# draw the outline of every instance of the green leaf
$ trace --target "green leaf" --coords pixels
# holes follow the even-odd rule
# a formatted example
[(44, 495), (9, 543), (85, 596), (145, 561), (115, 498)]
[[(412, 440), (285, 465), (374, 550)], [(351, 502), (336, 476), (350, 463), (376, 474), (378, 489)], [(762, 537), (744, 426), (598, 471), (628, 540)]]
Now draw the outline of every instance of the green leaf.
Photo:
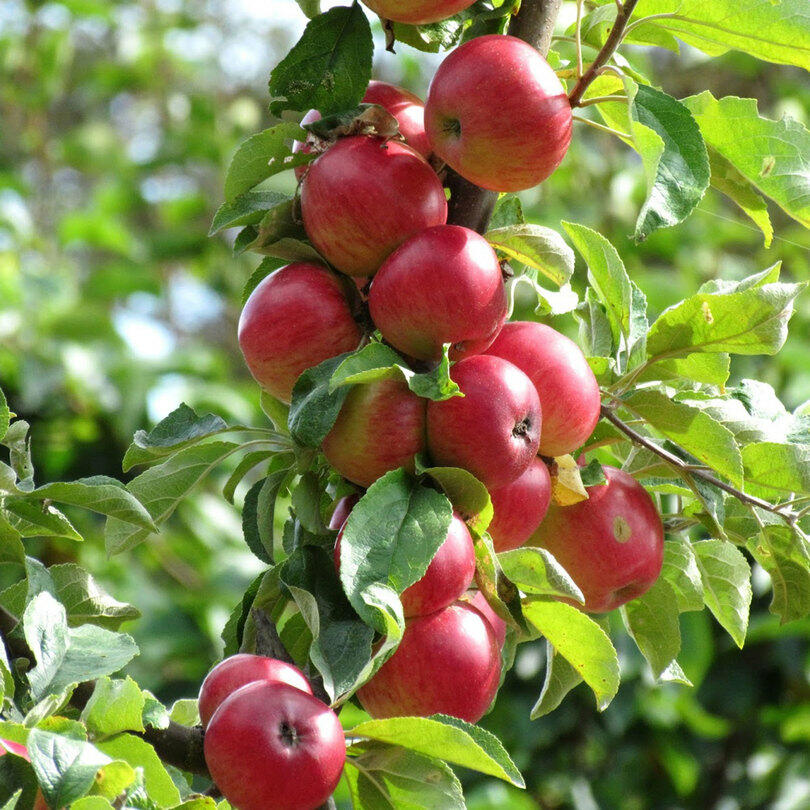
[(68, 624), (74, 626), (89, 623), (115, 631), (123, 622), (139, 618), (141, 614), (133, 605), (117, 601), (101, 587), (90, 574), (79, 566), (71, 563), (50, 566), (48, 570), (54, 584), (57, 598), (66, 609)]
[(643, 372), (638, 375), (637, 382), (680, 380), (704, 383), (721, 387), (725, 386), (730, 374), (730, 356), (725, 353), (716, 353), (710, 354), (694, 353), (681, 358), (663, 359), (650, 361)]
[(664, 547), (664, 557), (661, 578), (667, 582), (674, 592), (679, 612), (702, 610), (704, 605), (703, 587), (700, 573), (691, 543), (680, 535), (675, 535), (667, 538)]
[(63, 512), (52, 505), (45, 502), (28, 499), (27, 494), (20, 497), (7, 497), (3, 500), (6, 511), (5, 517), (12, 529), (24, 537), (60, 537), (80, 542), (84, 539)]
[(639, 389), (623, 400), (622, 404), (653, 427), (660, 433), (679, 445), (701, 462), (712, 468), (727, 478), (736, 486), (742, 486), (743, 472), (742, 457), (732, 432), (724, 425), (698, 409), (672, 399), (664, 393), (653, 389)]
[(126, 453), (122, 465), (125, 472), (140, 464), (151, 463), (174, 453), (179, 450), (197, 443), (204, 439), (231, 430), (222, 418), (212, 413), (205, 414), (201, 416), (183, 402), (149, 431), (138, 430), (133, 437), (133, 441)]
[(810, 445), (786, 444), (771, 442), (756, 442), (745, 446), (742, 453), (747, 483), (773, 490), (797, 493), (810, 494)]
[(681, 639), (678, 608), (674, 590), (665, 580), (659, 579), (645, 594), (627, 603), (622, 609), (627, 630), (648, 662), (656, 679), (669, 667), (676, 658), (681, 648)]
[(348, 356), (346, 353), (323, 361), (318, 365), (303, 372), (296, 382), (293, 389), (288, 421), (288, 427), (292, 436), (305, 447), (317, 448), (332, 428), (349, 391), (349, 387), (340, 387), (334, 390), (330, 390), (330, 382), (335, 371)]
[(284, 122), (251, 136), (239, 146), (229, 166), (225, 180), (224, 193), (226, 202), (232, 203), (239, 197), (270, 177), (282, 171), (304, 165), (313, 159), (313, 154), (301, 151), (292, 153), (292, 142), (297, 139), (304, 139), (305, 133), (298, 123)]
[(28, 736), (27, 747), (36, 776), (44, 796), (51, 807), (65, 807), (86, 794), (92, 786), (99, 769), (110, 762), (110, 758), (86, 741), (34, 728)]
[(296, 0), (299, 6), (306, 16), (311, 19), (320, 14), (320, 0)]
[(498, 559), (504, 573), (510, 581), (526, 594), (561, 597), (575, 600), (584, 604), (584, 597), (580, 589), (566, 571), (546, 549), (525, 546), (498, 554)]
[(466, 806), (460, 782), (450, 767), (439, 759), (425, 756), (398, 746), (379, 743), (366, 743), (358, 756), (348, 756), (345, 774), (355, 810), (394, 810), (398, 808), (432, 808), (444, 810), (465, 810)]
[(269, 84), (270, 95), (274, 98), (270, 106), (273, 115), (279, 115), (285, 110), (303, 111), (313, 108), (327, 115), (357, 106), (361, 101), (371, 76), (373, 44), (369, 23), (359, 4), (354, 2), (351, 6), (334, 8), (316, 17), (309, 22), (298, 42), (272, 71)]
[(286, 195), (270, 190), (247, 192), (221, 205), (214, 217), (208, 235), (212, 236), (224, 229), (254, 224), (258, 224), (268, 210), (290, 198)]
[(488, 230), (485, 237), (495, 249), (509, 258), (535, 269), (559, 286), (570, 280), (573, 273), (575, 261), (574, 253), (559, 233), (547, 227), (526, 223)]
[[(18, 478), (17, 488), (26, 491), (33, 489), (33, 483), (34, 469), (30, 449), (29, 424), (24, 420), (18, 419), (9, 425), (0, 443), (9, 449), (9, 461), (11, 468)], [(0, 487), (3, 483), (3, 476), (0, 471)]]
[(775, 283), (731, 293), (699, 293), (665, 310), (651, 326), (647, 339), (648, 356), (657, 360), (684, 356), (698, 352), (724, 352), (747, 355), (760, 354), (772, 355), (778, 352), (787, 337), (787, 324), (793, 312), (793, 301), (802, 289), (802, 285)]
[(457, 384), (450, 379), (449, 344), (444, 346), (442, 360), (430, 371), (418, 373), (411, 370), (399, 354), (384, 344), (375, 341), (370, 343), (348, 356), (335, 370), (330, 381), (330, 390), (335, 390), (343, 386), (372, 382), (383, 379), (401, 377), (406, 381), (410, 389), (419, 396), (438, 401), (459, 395), (460, 390)]
[(284, 265), (284, 261), (274, 257), (266, 256), (256, 268), (248, 279), (243, 288), (241, 302), (243, 308), (252, 293), (261, 282), (270, 274)]
[(685, 42), (715, 57), (731, 49), (743, 51), (763, 60), (781, 64), (795, 65), (810, 70), (810, 14), (804, 0), (781, 0), (777, 3), (763, 3), (758, 0), (681, 0), (676, 7), (670, 0), (641, 0), (634, 15), (638, 20), (653, 15), (662, 15), (635, 29), (640, 33), (651, 28), (668, 30)]
[(744, 175), (736, 168), (732, 162), (721, 155), (713, 148), (709, 148), (708, 152), (711, 171), (711, 185), (730, 199), (759, 227), (763, 234), (765, 247), (770, 247), (773, 237), (773, 230), (766, 202)]
[(625, 347), (629, 349), (638, 342), (643, 342), (647, 330), (646, 299), (629, 277), (617, 251), (604, 236), (584, 226), (568, 222), (563, 222), (564, 227), (588, 266), (588, 279), (606, 310), (607, 318), (610, 323), (614, 344), (619, 346), (623, 339)]
[(5, 436), (10, 424), (10, 413), (4, 393), (0, 387), (0, 440), (2, 440)]
[(145, 787), (150, 798), (164, 807), (173, 807), (181, 802), (180, 794), (153, 747), (143, 740), (130, 734), (121, 734), (98, 744), (98, 748), (113, 759), (124, 761), (134, 768), (143, 770)]
[(516, 194), (510, 193), (504, 193), (499, 195), (497, 200), (490, 220), (489, 227), (490, 231), (497, 230), (520, 224), (525, 224), (526, 220), (523, 212), (521, 200)]
[(247, 454), (241, 458), (233, 472), (229, 477), (223, 489), (223, 495), (228, 502), (232, 504), (234, 503), (235, 490), (248, 474), (258, 466), (264, 462), (274, 458), (279, 458), (273, 450), (258, 450)]
[(249, 549), (263, 562), (272, 564), (274, 556), (274, 520), (276, 504), (279, 495), (292, 476), (291, 470), (287, 468), (272, 471), (266, 478), (255, 483), (245, 496), (242, 515), (243, 534)]
[(742, 648), (746, 633), (752, 594), (750, 578), (751, 572), (748, 563), (742, 553), (733, 544), (722, 540), (711, 539), (693, 543), (693, 548), (703, 584), (705, 603), (720, 624), (729, 634), (737, 645)]
[(770, 608), (771, 613), (779, 616), (781, 624), (805, 618), (810, 612), (810, 563), (801, 548), (801, 541), (789, 527), (776, 525), (765, 525), (761, 530), (759, 537), (753, 538), (748, 544), (749, 549), (757, 561), (770, 576), (773, 590), (773, 596)]
[(28, 497), (32, 499), (52, 501), (82, 507), (144, 529), (148, 531), (154, 531), (155, 527), (149, 514), (143, 506), (118, 480), (105, 476), (95, 476), (68, 482), (56, 482), (42, 486), (32, 491)]
[(441, 488), (450, 501), (453, 507), (463, 518), (473, 532), (480, 535), (486, 531), (494, 515), (494, 511), (489, 493), (484, 485), (476, 477), (466, 470), (454, 467), (429, 467), (418, 470), (419, 472), (432, 478)]
[[(206, 444), (192, 445), (180, 450), (163, 462), (146, 470), (128, 484), (128, 489), (148, 510), (157, 526), (163, 523), (174, 511), (180, 501), (223, 460), (241, 448), (239, 444), (224, 442), (211, 442)], [(148, 530), (138, 528), (114, 518), (109, 518), (105, 530), (105, 540), (108, 554), (113, 555), (130, 549), (142, 542), (149, 534)]]
[(385, 630), (379, 615), (381, 594), (388, 592), (399, 594), (422, 577), (435, 554), (446, 538), (452, 515), (452, 506), (444, 495), (419, 483), (402, 468), (387, 473), (370, 486), (351, 512), (343, 531), (341, 546), (340, 577), (347, 597), (361, 618), (381, 631)]
[(80, 717), (92, 735), (99, 737), (108, 737), (124, 731), (144, 731), (142, 715), (146, 699), (137, 684), (128, 677), (122, 680), (112, 680), (106, 677), (96, 680), (93, 692)]
[(313, 662), (323, 677), (325, 689), (333, 700), (353, 690), (372, 657), (373, 630), (359, 619), (343, 592), (330, 555), (325, 550), (312, 546), (305, 546), (296, 550), (284, 564), (281, 571), (281, 580), (290, 590), (312, 634), (310, 653)]
[(172, 705), (170, 713), (170, 719), (174, 722), (187, 727), (192, 727), (198, 725), (200, 721), (197, 699), (179, 699)]
[(709, 183), (710, 173), (707, 150), (699, 129), (687, 107), (667, 94), (641, 83), (637, 88), (633, 103), (633, 118), (657, 134), (663, 143), (663, 149), (654, 170), (648, 177), (648, 196), (637, 218), (635, 237), (637, 241), (644, 240), (656, 229), (675, 225), (684, 220), (695, 208), (702, 198)]
[[(810, 177), (807, 171), (807, 156), (810, 152), (810, 132), (799, 122), (786, 116), (777, 121), (761, 117), (758, 112), (756, 99), (744, 99), (731, 96), (717, 100), (708, 90), (684, 100), (701, 129), (704, 138), (711, 148), (715, 150), (740, 174), (754, 189), (775, 201), (785, 212), (806, 227), (810, 227)], [(807, 35), (810, 43), (810, 18)], [(762, 219), (761, 207), (757, 214)], [(782, 7), (789, 1), (782, 0)], [(743, 15), (735, 13), (735, 19)]]
[(370, 739), (395, 745), (471, 769), (509, 782), (523, 788), (524, 783), (520, 773), (497, 738), (484, 729), (453, 717), (442, 715), (434, 715), (426, 718), (404, 717), (366, 721), (348, 732), (346, 736)]
[(266, 212), (260, 222), (254, 226), (255, 234), (251, 232), (251, 238), (239, 246), (243, 249), (262, 254), (277, 259), (289, 262), (304, 261), (326, 263), (320, 254), (306, 241), (307, 237), (297, 210), (297, 204), (292, 200), (285, 200)]
[(619, 666), (617, 654), (608, 636), (595, 621), (575, 607), (561, 602), (534, 600), (524, 604), (523, 609), (524, 616), (573, 667), (594, 692), (599, 710), (604, 710), (616, 695), (619, 684)]
[(546, 667), (545, 678), (541, 694), (531, 710), (530, 719), (537, 719), (548, 714), (558, 707), (567, 694), (584, 680), (572, 665), (554, 649), (553, 645), (546, 640)]

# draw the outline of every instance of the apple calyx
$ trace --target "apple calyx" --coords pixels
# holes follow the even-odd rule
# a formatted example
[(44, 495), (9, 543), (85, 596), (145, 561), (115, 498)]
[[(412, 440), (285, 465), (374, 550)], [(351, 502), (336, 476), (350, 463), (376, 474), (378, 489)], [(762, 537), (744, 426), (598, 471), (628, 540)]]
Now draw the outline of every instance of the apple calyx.
[(313, 147), (319, 146), (322, 152), (341, 138), (362, 135), (379, 137), (386, 141), (394, 139), (404, 142), (396, 117), (379, 104), (363, 102), (349, 111), (324, 117), (301, 126), (308, 132), (308, 144), (310, 134), (316, 142)]

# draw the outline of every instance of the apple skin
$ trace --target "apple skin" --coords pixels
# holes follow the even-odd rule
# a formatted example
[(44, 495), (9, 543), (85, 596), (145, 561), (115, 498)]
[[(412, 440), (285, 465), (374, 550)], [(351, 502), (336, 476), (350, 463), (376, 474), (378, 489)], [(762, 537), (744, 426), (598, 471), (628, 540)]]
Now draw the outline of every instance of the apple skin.
[(250, 295), (241, 313), (238, 329), (238, 340), (247, 365), (255, 379), (272, 395), (286, 403), (290, 402), (293, 387), (299, 375), (305, 370), (341, 353), (355, 350), (362, 339), (362, 332), (353, 317), (344, 282), (333, 272), (318, 264), (297, 262), (276, 270), (260, 282)]
[[(400, 596), (405, 618), (427, 615), (441, 610), (457, 600), (469, 587), (475, 573), (475, 553), (472, 538), (466, 524), (458, 514), (454, 513), (445, 539), (434, 556), (422, 578), (402, 592)], [(340, 570), (341, 543), (343, 532), (343, 527), (338, 535), (334, 551), (335, 569)]]
[(608, 612), (645, 593), (657, 580), (662, 567), (664, 535), (661, 518), (651, 497), (632, 476), (616, 468), (604, 466), (608, 484), (588, 488), (589, 499), (563, 508), (552, 503), (545, 519), (529, 541), (530, 545), (548, 549), (579, 586), (585, 598), (584, 610), (593, 613)]
[(400, 133), (405, 139), (406, 143), (426, 159), (430, 156), (432, 150), (426, 134), (424, 122), (424, 103), (419, 97), (405, 89), (382, 81), (371, 80), (362, 101), (366, 103), (376, 104), (381, 106), (397, 119)]
[(414, 456), (425, 448), (426, 401), (410, 391), (406, 383), (399, 379), (384, 379), (354, 386), (346, 398), (334, 425), (322, 443), (322, 449), (328, 461), (343, 477), (360, 486), (367, 487), (388, 471), (402, 467), (414, 471)]
[(553, 457), (568, 454), (580, 447), (591, 435), (600, 417), (601, 398), (598, 383), (583, 353), (572, 340), (546, 325), (533, 322), (511, 322), (506, 324), (492, 345), (487, 349), (487, 353), (507, 360), (522, 370), (534, 383), (541, 402), (543, 417), (543, 431), (539, 451), (542, 456)]
[(339, 531), (343, 526), (351, 511), (359, 500), (359, 496), (355, 494), (351, 494), (343, 497), (338, 501), (331, 516), (328, 526), (329, 530)]
[(507, 627), (506, 623), (492, 608), (481, 591), (475, 591), (474, 596), (469, 600), (471, 605), (475, 607), (486, 618), (493, 630), (499, 646), (502, 649), (505, 642)]
[(242, 687), (225, 700), (214, 714), (204, 736), (205, 759), (213, 780), (228, 801), (240, 810), (314, 810), (329, 798), (341, 777), (345, 760), (345, 742), (343, 730), (336, 714), (326, 705), (314, 697), (292, 686), (277, 683), (255, 682)]
[(258, 681), (273, 683), (285, 683), (312, 695), (311, 685), (301, 671), (288, 663), (267, 657), (249, 654), (237, 654), (225, 659), (212, 669), (202, 683), (198, 701), (200, 717), (203, 727), (207, 727), (215, 711), (228, 696), (243, 686)]
[[(15, 742), (4, 739), (0, 741), (0, 757), (9, 753), (22, 758), (30, 763), (30, 758), (26, 746)], [(50, 810), (41, 791), (37, 789), (32, 810)]]
[[(496, 552), (508, 551), (522, 546), (538, 528), (545, 517), (551, 501), (551, 481), (549, 471), (545, 463), (540, 458), (534, 458), (524, 473), (513, 482), (490, 492), (492, 502), (494, 509), (494, 516), (488, 528)], [(545, 432), (545, 410), (543, 428)]]
[(451, 369), (450, 375), (465, 396), (439, 401), (429, 401), (427, 407), (427, 440), (429, 453), (437, 465), (462, 467), (474, 475), (491, 490), (505, 486), (521, 476), (536, 456), (541, 434), (541, 407), (535, 388), (525, 374), (508, 361), (489, 355), (474, 355), (458, 362)]
[(475, 0), (363, 0), (364, 5), (385, 19), (403, 23), (419, 25), (444, 20), (468, 8)]
[(301, 184), (301, 214), (307, 234), (318, 252), (340, 271), (353, 276), (372, 276), (391, 252), (409, 237), (425, 228), (446, 223), (447, 201), (439, 178), (422, 156), (405, 144), (369, 136), (343, 137), (310, 164)]
[(486, 240), (474, 231), (457, 225), (443, 225), (427, 229), (411, 237), (389, 256), (373, 279), (369, 296), (369, 305), (372, 319), (387, 341), (408, 356), (426, 361), (441, 358), (443, 343), (452, 343), (450, 358), (457, 359), (484, 351), (493, 342), (506, 320), (508, 307), (502, 271), (495, 252)]
[(572, 112), (564, 87), (545, 59), (531, 46), (514, 36), (486, 35), (468, 41), (445, 58), (431, 82), (425, 108), (426, 130), (434, 153), (472, 183), (494, 191), (513, 192), (533, 187), (547, 178), (558, 166), (566, 154), (571, 139)]
[(357, 693), (361, 705), (374, 718), (401, 716), (427, 716), (437, 713), (447, 714), (473, 723), (477, 722), (489, 708), (498, 688), (501, 669), (500, 653), (495, 632), (485, 617), (470, 603), (459, 601), (440, 611), (408, 621), (401, 643), (395, 653)]

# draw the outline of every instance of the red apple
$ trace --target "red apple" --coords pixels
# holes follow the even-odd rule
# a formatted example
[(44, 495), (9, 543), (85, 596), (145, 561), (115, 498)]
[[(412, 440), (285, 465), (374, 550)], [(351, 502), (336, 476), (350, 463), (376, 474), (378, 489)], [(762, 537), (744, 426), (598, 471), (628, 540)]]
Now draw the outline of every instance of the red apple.
[(374, 274), (387, 256), (410, 236), (428, 227), (446, 223), (447, 203), (442, 185), (433, 169), (417, 152), (402, 143), (369, 136), (353, 136), (341, 139), (311, 163), (301, 185), (301, 212), (306, 231), (315, 248), (336, 268), (351, 276), (368, 276)]
[(480, 611), (489, 623), (493, 630), (500, 648), (502, 648), (505, 642), (507, 627), (506, 623), (493, 609), (489, 604), (481, 591), (476, 591), (470, 600), (470, 604)]
[(288, 265), (274, 272), (261, 281), (248, 298), (239, 320), (238, 339), (247, 365), (256, 380), (273, 396), (288, 403), (296, 380), (303, 371), (329, 358), (356, 349), (362, 337), (361, 330), (353, 318), (344, 283), (336, 274), (320, 265), (301, 262)]
[[(422, 578), (402, 592), (400, 596), (405, 617), (409, 618), (433, 613), (446, 607), (459, 598), (469, 587), (475, 572), (475, 554), (472, 538), (466, 525), (459, 515), (454, 513), (445, 540), (437, 551)], [(342, 528), (338, 536), (334, 552), (335, 567), (340, 570), (341, 541), (343, 533)]]
[[(301, 120), (301, 126), (312, 123), (321, 119), (321, 113), (316, 109), (310, 109)], [(305, 141), (294, 140), (292, 146), (292, 153), (302, 152), (306, 154), (310, 153), (312, 149), (311, 145)], [(307, 164), (295, 167), (294, 172), (297, 179), (300, 180), (307, 171), (308, 166)]]
[(548, 177), (559, 165), (566, 153), (571, 139), (572, 112), (564, 87), (545, 59), (526, 42), (511, 36), (487, 35), (472, 39), (455, 50), (445, 59), (432, 80), (425, 108), (425, 120), (428, 137), (435, 153), (466, 179), (482, 187), (497, 191), (517, 191), (533, 187)]
[(539, 451), (543, 456), (554, 457), (571, 453), (588, 439), (599, 420), (601, 400), (598, 383), (583, 353), (573, 341), (545, 324), (532, 322), (511, 322), (506, 324), (486, 353), (508, 360), (522, 370), (534, 383), (541, 402), (543, 417), (543, 431)]
[(429, 451), (435, 464), (462, 467), (472, 473), (491, 490), (506, 486), (524, 473), (536, 455), (541, 433), (541, 409), (536, 390), (527, 376), (510, 362), (488, 355), (476, 355), (462, 360), (452, 367), (450, 376), (458, 385), (464, 395), (441, 401), (429, 401), (427, 408), (427, 437)]
[(400, 133), (405, 139), (406, 143), (427, 159), (431, 153), (431, 148), (426, 135), (424, 123), (424, 103), (418, 96), (404, 89), (382, 81), (371, 80), (362, 101), (382, 106), (397, 119)]
[(282, 661), (263, 656), (247, 654), (237, 654), (225, 659), (212, 669), (203, 682), (200, 690), (198, 703), (202, 726), (206, 727), (217, 708), (231, 694), (243, 686), (258, 681), (273, 683), (284, 683), (312, 694), (310, 684), (302, 672), (295, 667)]
[(362, 0), (365, 5), (384, 19), (410, 24), (420, 25), (446, 19), (468, 8), (475, 0)]
[(608, 484), (588, 487), (589, 499), (564, 507), (552, 504), (545, 519), (528, 543), (549, 550), (579, 586), (585, 598), (584, 610), (595, 613), (608, 612), (645, 593), (658, 578), (662, 567), (664, 535), (661, 518), (650, 495), (632, 476), (616, 468), (604, 466)]
[[(551, 499), (551, 480), (547, 466), (540, 458), (534, 458), (524, 473), (513, 482), (490, 492), (495, 515), (488, 528), (496, 551), (500, 552), (518, 548), (524, 544), (538, 527), (546, 515)], [(545, 410), (543, 410), (543, 433), (545, 433)]]
[[(26, 746), (18, 743), (3, 739), (0, 739), (0, 757), (10, 753), (23, 759), (30, 763), (30, 758)], [(40, 790), (37, 790), (35, 796), (32, 810), (50, 810)]]
[(240, 810), (314, 810), (329, 798), (341, 777), (345, 760), (345, 740), (340, 721), (331, 709), (313, 696), (286, 684), (254, 682), (239, 689), (224, 701), (212, 718), (204, 736), (204, 753), (211, 777), (229, 803)]
[(406, 383), (399, 379), (385, 379), (378, 381), (354, 386), (348, 395), (334, 425), (322, 443), (322, 449), (328, 461), (343, 477), (360, 486), (367, 487), (388, 471), (403, 467), (413, 472), (415, 455), (423, 450), (425, 445), (425, 423), (426, 401), (410, 391)]
[(331, 530), (337, 531), (342, 528), (351, 511), (359, 499), (359, 495), (353, 494), (342, 497), (335, 506), (327, 528)]
[(448, 714), (475, 724), (491, 705), (499, 684), (501, 664), (498, 642), (494, 631), (485, 617), (467, 602), (456, 602), (443, 610), (410, 620), (396, 652), (356, 694), (363, 707), (372, 717), (381, 718), (404, 715), (427, 716), (437, 713)]
[(422, 231), (409, 239), (390, 255), (373, 279), (369, 296), (371, 318), (386, 340), (406, 355), (425, 360), (441, 358), (443, 343), (452, 343), (451, 358), (456, 359), (484, 351), (494, 340), (504, 323), (508, 308), (502, 273), (496, 254), (485, 239), (472, 230), (457, 225), (442, 225)]

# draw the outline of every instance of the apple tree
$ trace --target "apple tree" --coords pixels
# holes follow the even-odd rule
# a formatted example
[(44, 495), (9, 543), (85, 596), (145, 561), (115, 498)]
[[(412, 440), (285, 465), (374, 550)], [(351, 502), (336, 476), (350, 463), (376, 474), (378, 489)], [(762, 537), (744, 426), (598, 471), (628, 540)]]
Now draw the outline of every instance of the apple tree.
[[(659, 229), (678, 227), (707, 194), (725, 194), (771, 243), (770, 203), (804, 227), (810, 225), (810, 134), (798, 121), (763, 118), (755, 100), (702, 92), (679, 100), (662, 91), (639, 54), (684, 43), (714, 57), (733, 49), (773, 63), (810, 69), (810, 20), (801, 1), (574, 0), (572, 27), (557, 25), (563, 0), (367, 0), (320, 10), (318, 1), (298, 0), (307, 22), (297, 43), (269, 74), (269, 105), (277, 123), (247, 139), (234, 154), (211, 233), (234, 232), (234, 251), (263, 257), (245, 284), (238, 339), (267, 421), (240, 425), (182, 404), (158, 424), (137, 432), (121, 464), (129, 484), (105, 476), (37, 484), (26, 423), (0, 398), (0, 562), (17, 580), (0, 594), (0, 808), (148, 808), (313, 810), (340, 802), (355, 808), (464, 808), (456, 765), (523, 787), (522, 775), (499, 740), (477, 724), (492, 705), (520, 644), (543, 642), (546, 667), (530, 717), (540, 722), (583, 682), (602, 711), (621, 689), (617, 638), (632, 639), (654, 680), (691, 686), (680, 664), (680, 613), (707, 610), (740, 648), (746, 640), (754, 563), (771, 575), (773, 612), (785, 623), (807, 616), (810, 606), (810, 407), (788, 411), (768, 384), (735, 374), (735, 356), (774, 355), (783, 347), (800, 284), (782, 280), (779, 262), (743, 280), (714, 279), (656, 313), (621, 258)], [(153, 537), (187, 495), (215, 468), (232, 467), (223, 498), (243, 492), (242, 523), (246, 546), (265, 566), (223, 626), (224, 661), (212, 669), (198, 696), (166, 707), (125, 673), (139, 649), (120, 625), (138, 615), (76, 565), (47, 566), (26, 553), (26, 537), (81, 537), (61, 507), (85, 508), (106, 516), (106, 552), (121, 556)], [(554, 173), (583, 126), (636, 152), (648, 188), (631, 239), (619, 246), (583, 223), (565, 220), (554, 228), (526, 221), (519, 195)], [(445, 54), (424, 101), (406, 91), (371, 79), (378, 17), (381, 47)], [(266, 187), (281, 172), (296, 173), (296, 194), (288, 196)]]

